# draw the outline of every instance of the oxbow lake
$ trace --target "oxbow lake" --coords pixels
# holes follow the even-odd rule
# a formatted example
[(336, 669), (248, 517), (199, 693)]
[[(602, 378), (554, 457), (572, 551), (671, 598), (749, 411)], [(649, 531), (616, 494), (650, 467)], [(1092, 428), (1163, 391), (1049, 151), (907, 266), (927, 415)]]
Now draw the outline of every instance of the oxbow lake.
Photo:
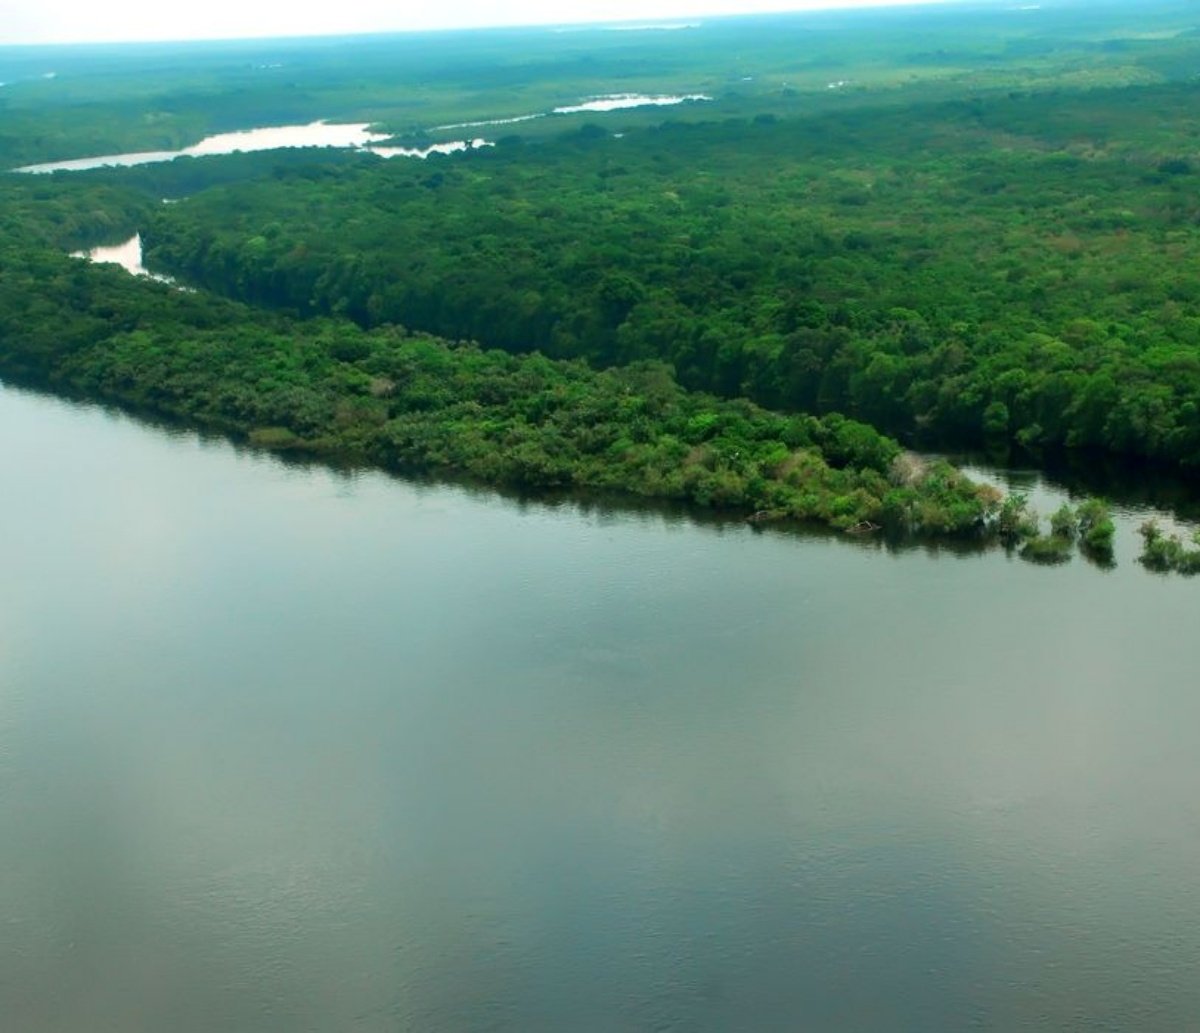
[[(43, 174), (62, 171), (82, 171), (104, 167), (127, 167), (170, 161), (180, 157), (199, 157), (290, 148), (317, 147), (345, 148), (369, 152), (385, 158), (406, 157), (423, 159), (435, 154), (447, 155), (494, 146), (492, 142), (482, 138), (442, 141), (417, 147), (381, 146), (391, 135), (371, 131), (369, 123), (331, 123), (321, 120), (302, 125), (263, 127), (212, 135), (191, 146), (179, 150), (138, 152), (93, 156), (21, 166), (16, 172)], [(453, 124), (434, 127), (435, 131), (490, 126), (503, 126), (551, 116), (587, 112), (607, 112), (648, 106), (659, 107), (712, 99), (702, 94), (676, 95), (650, 95), (625, 93), (599, 96), (574, 104), (557, 107), (549, 112), (506, 118)]]
[(25, 166), (14, 171), (39, 174), (61, 171), (81, 171), (103, 167), (126, 167), (170, 161), (180, 157), (197, 157), (302, 147), (336, 147), (367, 151), (385, 158), (400, 156), (426, 158), (433, 154), (449, 154), (491, 146), (489, 141), (478, 139), (440, 142), (424, 147), (384, 147), (378, 142), (389, 139), (389, 135), (370, 132), (367, 124), (330, 125), (321, 121), (302, 126), (284, 126), (248, 130), (209, 137), (190, 147), (175, 151), (139, 152), (98, 156)]
[(58, 171), (81, 171), (94, 168), (113, 166), (126, 167), (168, 161), (184, 156), (196, 157), (299, 147), (338, 147), (362, 149), (377, 141), (388, 139), (386, 134), (371, 133), (368, 124), (334, 124), (318, 121), (304, 125), (267, 127), (220, 134), (205, 138), (195, 145), (175, 151), (154, 151), (94, 156), (25, 166), (14, 171), (30, 173), (48, 173)]
[[(657, 512), (517, 501), (487, 492), (304, 466), (12, 388), (0, 389), (0, 482), (6, 487), (0, 562), (0, 1015), (20, 1033), (295, 1033), (303, 1031), (1186, 1029), (1200, 1016), (1200, 748), (1200, 691), (1195, 674), (1200, 582), (1149, 575), (1132, 560), (1137, 508), (1121, 510), (1118, 568), (1033, 566), (998, 551), (892, 550), (844, 536), (775, 532)], [(1045, 503), (1062, 496), (1054, 484), (1025, 478)]]

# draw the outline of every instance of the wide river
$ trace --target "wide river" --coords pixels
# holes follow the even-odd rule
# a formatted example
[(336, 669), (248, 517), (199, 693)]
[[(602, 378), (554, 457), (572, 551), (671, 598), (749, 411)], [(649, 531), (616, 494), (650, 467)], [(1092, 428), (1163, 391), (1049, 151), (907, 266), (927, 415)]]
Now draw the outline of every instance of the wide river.
[(1000, 553), (890, 552), (844, 538), (765, 532), (644, 512), (521, 503), (492, 494), (302, 467), (39, 395), (0, 389), (0, 861), (0, 1026), (15, 1033), (457, 1033), (461, 1031), (739, 1031), (1182, 1030), (1200, 1017), (1200, 581), (1150, 576), (1133, 561), (1133, 511), (1122, 516), (1119, 567), (1038, 568)]

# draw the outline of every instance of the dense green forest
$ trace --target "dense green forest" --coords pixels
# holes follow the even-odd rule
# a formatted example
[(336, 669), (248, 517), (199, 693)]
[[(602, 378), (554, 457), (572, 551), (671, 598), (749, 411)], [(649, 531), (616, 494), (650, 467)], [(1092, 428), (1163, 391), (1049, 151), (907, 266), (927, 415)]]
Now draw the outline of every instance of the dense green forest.
[[(1200, 462), (1200, 345), (1196, 170), (1189, 159), (1200, 87), (1184, 84), (1047, 97), (1020, 95), (798, 119), (676, 123), (615, 138), (594, 126), (548, 142), (503, 139), (495, 149), (415, 164), (373, 160), (231, 184), (162, 208), (143, 229), (153, 261), (221, 293), (303, 314), (343, 313), (365, 326), (395, 323), (517, 351), (534, 350), (609, 366), (653, 357), (672, 363), (684, 385), (791, 410), (847, 413), (913, 440), (963, 447), (996, 438), (1037, 446), (1097, 448), (1189, 467)], [(1141, 126), (1145, 109), (1157, 113), (1151, 128)]]
[[(515, 31), (177, 46), (0, 49), (0, 159), (10, 164), (189, 145), (208, 133), (321, 118), (368, 122), (400, 144), (429, 143), (464, 135), (453, 123), (523, 117), (517, 124), (474, 127), (495, 146), (422, 160), (325, 149), (246, 154), (0, 180), (0, 376), (208, 424), (268, 447), (408, 470), (450, 471), (525, 489), (610, 490), (826, 523), (1024, 539), (1027, 558), (1055, 562), (1076, 539), (1098, 556), (1111, 546), (1111, 521), (1100, 511), (1063, 514), (1044, 538), (1017, 498), (1004, 502), (942, 464), (917, 463), (901, 446), (1021, 448), (1048, 461), (1064, 454), (1126, 457), (1191, 474), (1200, 462), (1200, 281), (1197, 264), (1200, 27), (1191, 4), (1062, 3), (1034, 12), (995, 6), (717, 20), (683, 32)], [(141, 231), (149, 265), (200, 290), (180, 290), (65, 258), (64, 251), (127, 238)], [(707, 95), (711, 99), (671, 107), (547, 114), (595, 95), (637, 92)]]
[(663, 365), (649, 363), (598, 373), (584, 364), (459, 346), (390, 328), (367, 333), (345, 320), (292, 320), (54, 255), (4, 249), (0, 251), (0, 376), (75, 394), (117, 401), (142, 411), (173, 416), (242, 436), (255, 445), (408, 471), (448, 471), (523, 489), (594, 489), (756, 512), (763, 518), (812, 519), (845, 529), (866, 520), (900, 531), (932, 533), (996, 533), (999, 494), (973, 484), (946, 464), (927, 465), (905, 457), (896, 443), (854, 420), (771, 414), (746, 401), (725, 401), (681, 390)]

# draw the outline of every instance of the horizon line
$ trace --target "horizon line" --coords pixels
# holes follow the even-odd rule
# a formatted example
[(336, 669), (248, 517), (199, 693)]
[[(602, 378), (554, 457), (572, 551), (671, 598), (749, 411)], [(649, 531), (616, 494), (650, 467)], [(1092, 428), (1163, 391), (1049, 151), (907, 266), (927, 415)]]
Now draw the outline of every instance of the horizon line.
[(846, 0), (818, 0), (814, 3), (785, 9), (731, 10), (692, 14), (682, 13), (635, 19), (626, 18), (553, 21), (538, 20), (491, 23), (369, 28), (319, 31), (249, 33), (244, 35), (206, 34), (188, 36), (79, 38), (0, 40), (0, 49), (105, 46), (135, 46), (272, 42), (445, 34), (514, 30), (543, 30), (553, 32), (622, 31), (638, 32), (681, 31), (702, 27), (705, 23), (753, 18), (840, 14), (865, 14), (887, 9), (957, 6), (994, 7), (1006, 4), (1006, 0)]

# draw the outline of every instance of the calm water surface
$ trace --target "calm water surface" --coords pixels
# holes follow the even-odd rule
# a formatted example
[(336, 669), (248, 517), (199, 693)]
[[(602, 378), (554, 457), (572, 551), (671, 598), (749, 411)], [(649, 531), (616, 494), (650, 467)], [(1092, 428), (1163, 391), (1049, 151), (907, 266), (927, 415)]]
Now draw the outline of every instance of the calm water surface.
[(120, 265), (133, 276), (143, 276), (167, 283), (175, 282), (170, 277), (148, 272), (143, 263), (143, 248), (140, 232), (127, 240), (113, 246), (99, 246), (86, 251), (71, 252), (72, 257), (85, 258), (95, 263)]
[[(126, 167), (170, 161), (183, 156), (197, 157), (300, 147), (337, 147), (368, 151), (384, 158), (409, 157), (424, 159), (434, 154), (445, 155), (491, 147), (493, 142), (480, 138), (445, 141), (422, 147), (379, 146), (390, 134), (370, 132), (370, 123), (339, 124), (318, 121), (302, 125), (264, 127), (212, 135), (189, 147), (172, 151), (135, 152), (85, 157), (23, 166), (13, 171), (40, 174), (62, 171), (82, 171), (103, 167)], [(647, 106), (660, 107), (713, 99), (703, 94), (673, 95), (649, 95), (624, 93), (599, 96), (571, 105), (554, 108), (551, 112), (438, 126), (434, 130), (507, 125), (555, 115), (589, 112), (607, 112)]]
[[(385, 158), (404, 157), (427, 158), (432, 154), (446, 155), (493, 146), (492, 142), (481, 138), (440, 142), (426, 147), (389, 147), (377, 146), (390, 135), (371, 132), (368, 123), (338, 124), (317, 121), (303, 125), (264, 127), (208, 136), (193, 146), (173, 151), (136, 152), (86, 157), (24, 166), (13, 171), (42, 174), (60, 171), (82, 171), (103, 167), (126, 167), (170, 161), (183, 156), (197, 157), (300, 147), (335, 147), (365, 150)], [(612, 94), (597, 97), (572, 105), (558, 107), (548, 114), (555, 115), (588, 112), (606, 112), (646, 106), (666, 106), (713, 99), (703, 94), (673, 95)], [(460, 123), (435, 127), (439, 130), (505, 125), (546, 117), (545, 112), (511, 118)]]
[(190, 147), (175, 151), (137, 152), (89, 157), (24, 166), (13, 171), (40, 174), (62, 171), (82, 171), (103, 167), (126, 167), (170, 161), (180, 157), (198, 157), (301, 147), (335, 147), (369, 151), (385, 158), (400, 156), (426, 158), (433, 154), (449, 154), (491, 146), (491, 142), (480, 139), (444, 142), (424, 148), (380, 147), (375, 143), (388, 139), (390, 135), (369, 132), (368, 124), (333, 124), (315, 122), (306, 125), (259, 128), (210, 136)]
[(24, 166), (14, 171), (29, 173), (48, 173), (58, 171), (78, 171), (111, 166), (126, 167), (168, 161), (184, 156), (194, 157), (299, 147), (366, 147), (372, 142), (388, 139), (387, 134), (370, 133), (368, 124), (334, 124), (319, 121), (303, 125), (265, 127), (208, 136), (193, 146), (173, 151), (137, 152), (89, 157)]
[[(509, 117), (446, 124), (433, 127), (435, 131), (512, 125), (558, 115), (588, 112), (605, 112), (642, 107), (655, 107), (672, 106), (694, 101), (712, 101), (712, 97), (701, 94), (677, 95), (652, 95), (623, 93), (598, 96), (575, 104), (557, 107), (547, 112), (540, 112)], [(381, 149), (373, 148), (378, 153)]]
[(1186, 1029), (1200, 1014), (1200, 682), (1196, 677), (1200, 582), (1150, 576), (1132, 561), (1134, 511), (1123, 515), (1120, 566), (1107, 574), (1079, 561), (1048, 571), (1005, 556), (886, 551), (841, 539), (765, 533), (643, 514), (519, 504), (493, 495), (301, 468), (35, 395), (0, 389), (0, 1001), (3, 1028), (26, 1033), (329, 1033), (347, 1031)]

